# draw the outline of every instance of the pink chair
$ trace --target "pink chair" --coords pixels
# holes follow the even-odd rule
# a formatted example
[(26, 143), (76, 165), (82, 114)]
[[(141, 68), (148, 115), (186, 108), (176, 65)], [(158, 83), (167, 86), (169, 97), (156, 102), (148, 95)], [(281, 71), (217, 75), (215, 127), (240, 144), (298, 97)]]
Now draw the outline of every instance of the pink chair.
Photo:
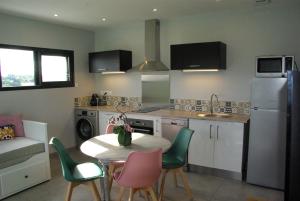
[(120, 194), (119, 192), (118, 200), (121, 201), (125, 188), (130, 188), (129, 201), (132, 201), (135, 193), (142, 190), (147, 197), (149, 193), (153, 201), (157, 201), (157, 198), (153, 190), (153, 186), (159, 179), (162, 168), (162, 149), (156, 149), (148, 152), (133, 152), (129, 155), (127, 160), (124, 165), (122, 171), (114, 173), (114, 179), (121, 187)]
[[(109, 184), (109, 191), (110, 191), (112, 187), (113, 177), (114, 172), (120, 170), (118, 169), (122, 168), (125, 162), (126, 161), (112, 161), (114, 162), (110, 162), (108, 170)], [(107, 127), (106, 128), (106, 133), (109, 134), (113, 134), (113, 129), (115, 125), (116, 124), (108, 123)]]
[(115, 125), (110, 123), (109, 123), (106, 128), (106, 133), (108, 134), (113, 133), (113, 129)]

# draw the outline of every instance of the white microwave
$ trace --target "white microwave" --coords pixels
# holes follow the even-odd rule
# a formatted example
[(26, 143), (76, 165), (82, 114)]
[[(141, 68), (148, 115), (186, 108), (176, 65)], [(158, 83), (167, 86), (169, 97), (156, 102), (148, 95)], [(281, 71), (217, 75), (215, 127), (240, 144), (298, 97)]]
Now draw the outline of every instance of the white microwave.
[(258, 56), (260, 57), (256, 57), (256, 77), (286, 77), (287, 75), (287, 71), (290, 70), (294, 70), (294, 56)]

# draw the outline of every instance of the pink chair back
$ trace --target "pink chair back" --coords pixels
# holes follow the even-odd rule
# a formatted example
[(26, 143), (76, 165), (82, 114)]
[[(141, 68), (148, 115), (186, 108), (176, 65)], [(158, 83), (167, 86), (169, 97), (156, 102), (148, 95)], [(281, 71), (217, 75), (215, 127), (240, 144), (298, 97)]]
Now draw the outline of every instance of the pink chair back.
[(106, 133), (113, 133), (113, 129), (115, 125), (113, 124), (111, 124), (109, 123), (106, 128)]
[(147, 152), (131, 152), (120, 174), (116, 173), (115, 176), (116, 182), (120, 185), (125, 187), (138, 188), (148, 187), (154, 185), (158, 180), (161, 172), (162, 166), (162, 149), (157, 149)]

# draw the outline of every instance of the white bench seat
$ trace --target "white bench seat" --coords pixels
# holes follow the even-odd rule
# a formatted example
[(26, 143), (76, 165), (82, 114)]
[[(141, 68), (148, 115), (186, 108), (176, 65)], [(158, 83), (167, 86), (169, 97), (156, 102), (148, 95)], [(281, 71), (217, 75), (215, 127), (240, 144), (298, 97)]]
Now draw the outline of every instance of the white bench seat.
[(48, 144), (47, 127), (47, 123), (37, 122), (33, 121), (23, 120), (24, 129), (25, 133), (25, 137), (17, 137), (16, 139), (4, 141), (0, 141), (0, 200), (11, 195), (48, 180), (51, 178), (50, 170), (50, 166)]

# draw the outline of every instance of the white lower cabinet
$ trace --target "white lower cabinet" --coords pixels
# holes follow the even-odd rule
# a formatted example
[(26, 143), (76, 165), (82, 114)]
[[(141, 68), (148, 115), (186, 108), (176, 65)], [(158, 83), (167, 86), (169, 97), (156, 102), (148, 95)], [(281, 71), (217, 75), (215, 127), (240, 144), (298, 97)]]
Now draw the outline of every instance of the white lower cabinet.
[(243, 140), (244, 132), (244, 124), (236, 122), (229, 122), (213, 121), (190, 119), (189, 124), (190, 129), (195, 131), (190, 143), (189, 150), (189, 163), (195, 165), (220, 169), (232, 171), (241, 173), (242, 169)]
[(194, 133), (190, 142), (189, 149), (188, 157), (189, 163), (190, 164), (198, 165), (208, 167), (214, 167), (213, 161), (214, 147), (214, 140), (211, 139), (212, 137), (211, 131), (212, 127), (210, 126), (212, 122), (207, 121), (203, 121), (191, 119), (189, 121), (189, 125), (190, 129), (194, 130)]

